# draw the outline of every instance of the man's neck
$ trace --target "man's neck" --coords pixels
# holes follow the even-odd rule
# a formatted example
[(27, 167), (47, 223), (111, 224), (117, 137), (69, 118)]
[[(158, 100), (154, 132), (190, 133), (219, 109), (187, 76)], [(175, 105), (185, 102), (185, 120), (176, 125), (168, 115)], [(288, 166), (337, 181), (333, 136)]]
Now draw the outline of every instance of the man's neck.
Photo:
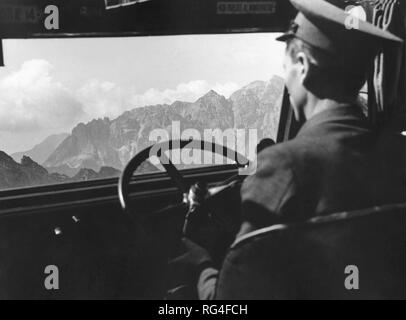
[(304, 115), (307, 121), (314, 117), (316, 115), (324, 111), (335, 108), (339, 107), (341, 105), (346, 104), (350, 104), (354, 103), (353, 99), (340, 99), (340, 101), (339, 101), (332, 99), (320, 99), (313, 95), (309, 95), (307, 103), (304, 109)]

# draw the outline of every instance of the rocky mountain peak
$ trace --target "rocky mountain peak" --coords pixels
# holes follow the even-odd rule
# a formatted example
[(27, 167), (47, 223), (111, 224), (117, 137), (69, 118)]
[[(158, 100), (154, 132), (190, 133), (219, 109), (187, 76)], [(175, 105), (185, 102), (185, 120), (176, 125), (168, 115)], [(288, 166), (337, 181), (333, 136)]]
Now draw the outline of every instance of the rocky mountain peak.
[(0, 161), (5, 162), (13, 162), (15, 161), (11, 158), (13, 157), (11, 157), (3, 151), (0, 150)]
[(102, 167), (98, 175), (102, 178), (106, 178), (119, 177), (121, 173), (120, 171), (114, 168), (110, 167)]
[(15, 169), (18, 165), (18, 163), (13, 160), (13, 158), (4, 152), (2, 151), (0, 151), (0, 168), (11, 169)]
[(90, 169), (81, 169), (78, 173), (74, 178), (74, 180), (79, 181), (87, 181), (93, 179), (94, 179), (97, 177), (97, 173), (94, 170)]
[(23, 156), (23, 158), (21, 160), (21, 165), (24, 166), (29, 167), (38, 166), (38, 164), (34, 162), (31, 158), (27, 156)]
[(48, 172), (45, 168), (41, 166), (30, 158), (31, 157), (26, 156), (23, 156), (22, 160), (21, 158), (21, 166), (28, 169), (32, 170), (34, 172), (39, 175), (44, 175), (44, 176), (48, 174)]
[(199, 101), (209, 100), (218, 99), (224, 99), (225, 101), (225, 97), (219, 94), (215, 91), (213, 90), (211, 90), (198, 100)]

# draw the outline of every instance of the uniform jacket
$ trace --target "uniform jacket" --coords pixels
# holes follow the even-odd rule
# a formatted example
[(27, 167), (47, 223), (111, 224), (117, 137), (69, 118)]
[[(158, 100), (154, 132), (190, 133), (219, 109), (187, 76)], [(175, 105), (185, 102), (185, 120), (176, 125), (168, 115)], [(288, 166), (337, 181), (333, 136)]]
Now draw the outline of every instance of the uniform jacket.
[[(243, 220), (259, 228), (267, 227), (276, 224), (301, 222), (313, 217), (372, 207), (392, 203), (404, 203), (406, 198), (405, 180), (406, 176), (404, 151), (406, 151), (405, 138), (400, 135), (386, 133), (382, 130), (373, 130), (358, 105), (334, 105), (327, 110), (316, 115), (304, 124), (296, 138), (290, 141), (276, 145), (262, 151), (258, 157), (258, 164), (256, 173), (245, 180), (241, 190), (243, 205)], [(216, 295), (216, 285), (219, 271), (212, 269), (207, 269), (201, 274), (198, 285), (199, 297), (203, 299), (214, 299)]]
[(293, 223), (317, 216), (367, 208), (390, 203), (404, 202), (406, 198), (405, 180), (406, 176), (403, 172), (406, 163), (402, 162), (401, 151), (405, 149), (402, 137), (383, 133), (383, 131), (373, 130), (358, 105), (337, 105), (318, 114), (305, 123), (296, 138), (291, 141), (268, 148), (259, 155), (256, 174), (248, 178), (243, 185), (241, 193), (244, 206), (244, 219), (260, 227), (264, 227), (279, 223)]

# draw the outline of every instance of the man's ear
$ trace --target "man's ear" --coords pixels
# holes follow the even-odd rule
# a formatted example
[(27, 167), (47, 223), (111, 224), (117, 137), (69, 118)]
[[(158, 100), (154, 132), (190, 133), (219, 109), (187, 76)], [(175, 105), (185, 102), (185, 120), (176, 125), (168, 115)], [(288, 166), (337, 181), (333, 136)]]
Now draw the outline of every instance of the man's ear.
[(298, 64), (299, 64), (299, 71), (298, 69), (299, 74), (298, 75), (300, 80), (302, 84), (305, 84), (308, 77), (309, 77), (310, 67), (310, 63), (309, 59), (305, 53), (301, 52), (300, 51), (297, 55), (296, 59)]

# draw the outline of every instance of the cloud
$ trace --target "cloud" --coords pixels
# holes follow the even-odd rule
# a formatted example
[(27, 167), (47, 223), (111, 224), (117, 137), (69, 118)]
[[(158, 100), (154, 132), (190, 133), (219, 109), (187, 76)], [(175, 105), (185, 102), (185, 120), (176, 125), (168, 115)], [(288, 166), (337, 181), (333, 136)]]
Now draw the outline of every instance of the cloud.
[(205, 81), (201, 80), (191, 81), (187, 83), (182, 83), (173, 89), (160, 90), (152, 88), (141, 94), (136, 93), (136, 88), (125, 89), (114, 83), (96, 79), (92, 79), (78, 90), (77, 97), (84, 107), (84, 111), (88, 114), (90, 118), (97, 118), (108, 117), (113, 118), (117, 117), (126, 111), (134, 108), (160, 104), (171, 104), (176, 101), (194, 102), (212, 89), (228, 98), (234, 92), (240, 88), (236, 83), (230, 82), (222, 84), (217, 83), (212, 85)]
[(84, 107), (84, 111), (92, 118), (115, 117), (119, 116), (125, 109), (125, 105), (129, 100), (129, 93), (122, 89), (117, 84), (107, 81), (103, 81), (96, 79), (92, 79), (78, 90), (77, 97), (80, 100)]
[(134, 94), (130, 100), (133, 105), (141, 107), (144, 106), (158, 104), (170, 104), (176, 101), (194, 102), (195, 101), (211, 90), (214, 90), (218, 93), (228, 98), (232, 93), (239, 89), (239, 87), (236, 83), (230, 82), (222, 84), (210, 84), (206, 81), (202, 80), (198, 80), (180, 84), (174, 89), (168, 89), (164, 90), (150, 89), (142, 95)]
[(50, 63), (44, 60), (31, 60), (24, 63), (19, 70), (7, 76), (0, 81), (0, 131), (7, 132), (29, 132), (53, 129), (63, 131), (68, 128), (81, 119), (84, 115), (83, 108), (81, 104), (70, 91), (61, 83), (55, 80), (52, 75), (53, 68)]
[(228, 97), (240, 87), (234, 82), (211, 84), (203, 80), (197, 80), (179, 84), (175, 88), (160, 90), (152, 88), (141, 94), (137, 93), (135, 88), (124, 88), (113, 82), (96, 79), (92, 79), (75, 91), (69, 88), (55, 78), (53, 66), (45, 60), (31, 60), (26, 62), (16, 71), (4, 77), (0, 82), (0, 131), (16, 134), (34, 132), (38, 133), (47, 131), (61, 132), (70, 131), (78, 122), (105, 117), (116, 118), (124, 112), (133, 108), (159, 104), (170, 104), (176, 101), (184, 101), (191, 102), (195, 101), (212, 89), (221, 94)]

